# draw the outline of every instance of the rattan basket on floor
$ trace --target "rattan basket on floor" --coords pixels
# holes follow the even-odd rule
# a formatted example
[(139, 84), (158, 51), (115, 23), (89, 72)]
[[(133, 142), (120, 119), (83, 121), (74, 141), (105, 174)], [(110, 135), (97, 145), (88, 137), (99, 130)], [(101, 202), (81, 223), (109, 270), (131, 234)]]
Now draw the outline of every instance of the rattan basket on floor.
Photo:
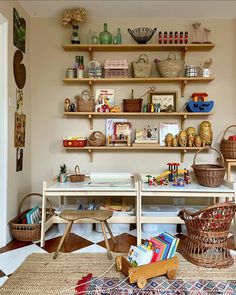
[(224, 158), (231, 159), (236, 159), (236, 141), (227, 140), (224, 138), (226, 134), (227, 131), (231, 128), (236, 127), (236, 125), (232, 125), (227, 128), (226, 128), (222, 137), (221, 142), (220, 149), (224, 157)]
[[(192, 167), (197, 180), (199, 184), (207, 187), (217, 187), (221, 185), (223, 181), (225, 175), (224, 158), (220, 151), (215, 148), (211, 147), (205, 147), (195, 153), (197, 154), (195, 154)], [(221, 160), (222, 165), (214, 164), (197, 164), (195, 163), (197, 155), (201, 152), (207, 150), (214, 150), (220, 154)]]
[[(41, 224), (27, 224), (21, 223), (24, 218), (25, 220), (26, 213), (30, 210), (27, 210), (21, 213), (22, 206), (25, 200), (33, 196), (38, 196), (42, 197), (42, 195), (38, 193), (32, 193), (25, 196), (20, 203), (17, 217), (16, 217), (9, 222), (10, 227), (12, 235), (16, 240), (21, 241), (37, 241), (40, 239), (41, 231)], [(47, 198), (47, 200), (49, 207), (46, 211), (46, 219), (50, 218), (53, 214), (52, 206), (49, 200)]]
[(226, 267), (232, 265), (234, 261), (227, 246), (227, 240), (231, 223), (236, 211), (236, 204), (230, 203), (224, 203), (220, 204), (216, 204), (205, 209), (193, 213), (186, 210), (181, 210), (178, 215), (185, 223), (187, 230), (187, 236), (181, 241), (180, 248), (181, 254), (189, 261), (197, 265), (206, 267), (217, 268)]

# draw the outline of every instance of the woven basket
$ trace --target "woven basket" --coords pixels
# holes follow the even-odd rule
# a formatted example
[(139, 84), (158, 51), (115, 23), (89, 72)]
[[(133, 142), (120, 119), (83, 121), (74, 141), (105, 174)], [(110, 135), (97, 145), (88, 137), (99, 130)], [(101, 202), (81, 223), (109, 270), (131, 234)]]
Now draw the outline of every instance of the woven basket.
[(94, 112), (95, 110), (95, 101), (92, 97), (91, 99), (91, 95), (89, 91), (90, 90), (83, 90), (80, 96), (76, 96), (77, 102), (77, 111), (80, 112)]
[(123, 106), (124, 112), (141, 112), (142, 106), (142, 99), (134, 99), (130, 98), (132, 99), (123, 99)]
[[(170, 52), (167, 59), (156, 63), (157, 67), (158, 70), (162, 78), (163, 77), (171, 78), (175, 77), (179, 77), (180, 73), (184, 66), (184, 60), (178, 59), (176, 59), (176, 55), (174, 52)], [(172, 56), (174, 57), (171, 57)]]
[(89, 146), (105, 146), (106, 142), (106, 137), (103, 133), (99, 131), (96, 131), (92, 133), (89, 137), (88, 142)]
[(69, 176), (70, 182), (81, 182), (85, 180), (85, 174), (81, 174), (80, 171), (80, 169), (78, 165), (76, 165), (75, 168), (75, 174)]
[(232, 125), (227, 128), (226, 129), (223, 135), (221, 142), (220, 149), (224, 157), (224, 158), (231, 159), (236, 159), (236, 141), (233, 141), (227, 140), (224, 138), (226, 134), (226, 133), (230, 128), (235, 127), (236, 127), (236, 125)]
[(150, 77), (151, 73), (151, 65), (149, 64), (149, 60), (147, 55), (145, 54), (141, 54), (140, 56), (139, 54), (138, 60), (136, 62), (132, 62), (133, 72), (133, 76), (136, 78), (145, 78)]
[[(208, 187), (217, 187), (221, 185), (223, 181), (225, 173), (224, 160), (224, 158), (220, 151), (212, 147), (205, 147), (195, 153), (197, 154), (195, 154), (192, 167), (195, 175), (200, 185), (202, 185)], [(210, 150), (210, 149), (214, 150), (219, 153), (220, 157), (221, 157), (222, 165), (212, 164), (196, 164), (195, 161), (198, 154), (203, 151)]]
[[(25, 196), (20, 203), (17, 217), (16, 217), (9, 222), (10, 228), (12, 235), (16, 240), (21, 241), (36, 241), (40, 240), (41, 232), (41, 224), (23, 224), (19, 222), (26, 217), (26, 213), (30, 211), (28, 210), (27, 210), (21, 213), (22, 206), (24, 201), (30, 197), (33, 196), (38, 196), (42, 197), (42, 195), (38, 193), (32, 193)], [(49, 207), (46, 211), (46, 219), (48, 219), (53, 215), (52, 206), (49, 200), (47, 198), (47, 200)]]

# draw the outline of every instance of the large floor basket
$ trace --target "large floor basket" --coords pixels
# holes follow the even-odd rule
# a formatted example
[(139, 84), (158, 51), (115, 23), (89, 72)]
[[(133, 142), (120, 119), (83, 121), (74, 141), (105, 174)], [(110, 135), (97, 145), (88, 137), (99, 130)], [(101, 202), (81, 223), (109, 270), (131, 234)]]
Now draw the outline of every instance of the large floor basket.
[[(24, 201), (29, 198), (33, 196), (40, 196), (42, 199), (42, 195), (38, 193), (32, 193), (25, 196), (20, 203), (17, 217), (16, 217), (9, 222), (12, 235), (16, 240), (21, 241), (36, 241), (40, 240), (41, 230), (41, 224), (25, 224), (21, 222), (25, 219), (26, 213), (30, 210), (27, 210), (21, 213), (21, 211)], [(52, 206), (49, 200), (47, 199), (48, 206), (49, 206), (46, 210), (46, 219), (50, 218), (53, 214)]]
[(225, 129), (222, 139), (220, 147), (222, 153), (224, 157), (224, 158), (231, 159), (236, 159), (236, 141), (226, 140), (225, 137), (226, 133), (230, 128), (235, 127), (236, 127), (236, 125), (232, 125)]
[[(220, 151), (212, 147), (205, 147), (195, 153), (197, 154), (195, 154), (192, 167), (197, 180), (199, 184), (207, 187), (217, 187), (221, 185), (224, 179), (225, 174), (224, 159), (224, 158)], [(219, 154), (221, 158), (221, 165), (215, 164), (196, 164), (196, 158), (199, 153), (203, 151), (210, 150), (210, 149), (214, 150), (219, 153)]]
[(193, 213), (186, 210), (181, 210), (178, 215), (185, 223), (187, 230), (187, 235), (180, 245), (180, 252), (187, 260), (197, 265), (206, 267), (217, 268), (226, 267), (232, 265), (234, 261), (227, 246), (227, 242), (230, 226), (236, 210), (236, 204), (232, 203), (222, 203), (213, 205), (203, 210)]

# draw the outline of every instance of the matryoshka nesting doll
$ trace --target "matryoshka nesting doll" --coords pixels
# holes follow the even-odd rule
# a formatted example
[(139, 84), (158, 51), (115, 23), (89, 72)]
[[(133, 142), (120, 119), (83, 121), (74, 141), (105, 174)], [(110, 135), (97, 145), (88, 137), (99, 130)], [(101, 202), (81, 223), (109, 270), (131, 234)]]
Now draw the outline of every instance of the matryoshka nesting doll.
[(165, 143), (167, 147), (172, 147), (173, 135), (171, 133), (167, 133), (169, 134), (166, 134), (165, 139)]
[(196, 134), (196, 129), (193, 127), (188, 127), (186, 131), (187, 133), (187, 142), (189, 147), (195, 146), (194, 145)]
[(211, 127), (211, 123), (208, 121), (203, 121), (200, 126), (200, 135), (203, 147), (204, 146), (206, 145), (211, 146), (213, 137), (213, 135)]
[(179, 134), (179, 138), (178, 136), (179, 140), (179, 145), (182, 147), (186, 147), (187, 145), (187, 132), (185, 131), (180, 131)]
[(195, 138), (195, 146), (197, 147), (201, 147), (202, 143), (201, 138), (198, 134)]

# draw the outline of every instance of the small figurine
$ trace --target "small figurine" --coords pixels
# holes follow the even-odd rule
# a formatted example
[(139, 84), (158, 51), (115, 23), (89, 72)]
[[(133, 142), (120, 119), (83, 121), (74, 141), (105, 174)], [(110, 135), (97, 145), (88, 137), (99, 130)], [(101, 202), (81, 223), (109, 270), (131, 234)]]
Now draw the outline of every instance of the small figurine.
[(187, 145), (187, 132), (182, 130), (182, 131), (179, 132), (179, 145), (182, 147), (186, 147)]
[(177, 134), (174, 138), (173, 136), (172, 145), (173, 147), (177, 147), (178, 145), (178, 138)]
[(203, 121), (200, 126), (200, 135), (202, 143), (203, 146), (208, 145), (206, 146), (211, 146), (213, 137), (213, 133), (211, 127), (211, 123), (208, 121)]
[(176, 31), (174, 35), (174, 43), (177, 44), (178, 42), (178, 32)]
[(186, 131), (187, 133), (187, 137), (188, 147), (193, 147), (194, 145), (196, 134), (196, 129), (193, 127), (188, 127)]
[(173, 40), (173, 32), (171, 30), (169, 33), (169, 44), (172, 44)]
[(164, 33), (164, 39), (163, 37), (164, 44), (167, 44), (168, 34), (166, 30)]
[(183, 36), (183, 32), (181, 31), (179, 35), (179, 43), (182, 44), (183, 42), (183, 38), (184, 40)]
[(167, 133), (169, 134), (166, 134), (165, 139), (165, 143), (167, 147), (172, 147), (173, 135), (171, 133)]
[(76, 108), (74, 103), (71, 103), (70, 107), (70, 111), (73, 112), (75, 112)]
[(158, 37), (159, 44), (162, 44), (162, 32), (159, 32)]
[(184, 43), (187, 44), (188, 42), (188, 32), (186, 30), (184, 37)]
[(69, 98), (66, 98), (64, 102), (64, 112), (69, 112), (70, 100)]
[(201, 147), (202, 145), (202, 141), (200, 136), (198, 134), (195, 138), (195, 146), (197, 147)]

